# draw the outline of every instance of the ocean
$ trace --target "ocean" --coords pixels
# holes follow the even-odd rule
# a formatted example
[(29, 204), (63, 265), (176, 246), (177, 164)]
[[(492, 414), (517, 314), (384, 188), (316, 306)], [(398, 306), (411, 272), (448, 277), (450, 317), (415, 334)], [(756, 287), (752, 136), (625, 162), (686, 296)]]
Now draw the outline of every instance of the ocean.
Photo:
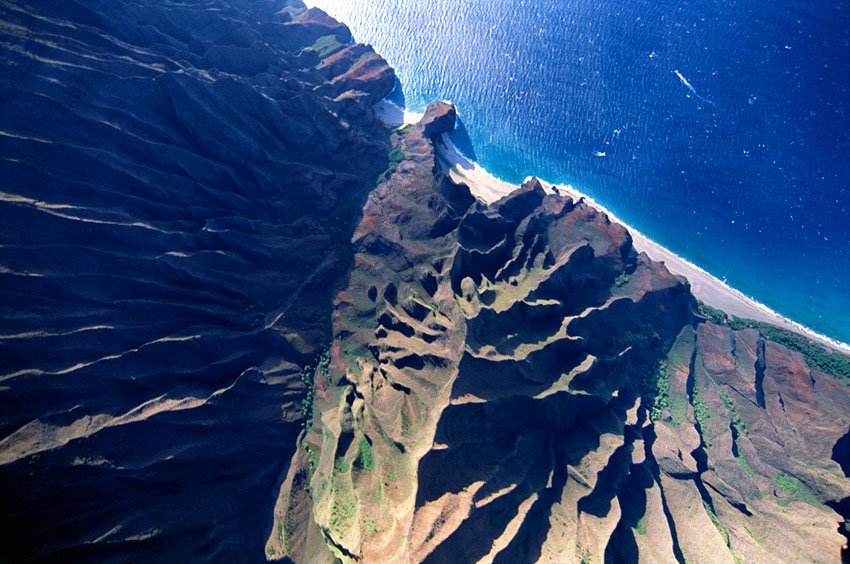
[(850, 343), (850, 5), (846, 1), (665, 0), (515, 0), (315, 0), (309, 1), (350, 26), (357, 40), (371, 44), (394, 66), (401, 82), (396, 101), (420, 113), (431, 99), (452, 100), (463, 122), (456, 144), (496, 176), (515, 183), (532, 174), (551, 182), (571, 184), (659, 243), (783, 315), (835, 339)]

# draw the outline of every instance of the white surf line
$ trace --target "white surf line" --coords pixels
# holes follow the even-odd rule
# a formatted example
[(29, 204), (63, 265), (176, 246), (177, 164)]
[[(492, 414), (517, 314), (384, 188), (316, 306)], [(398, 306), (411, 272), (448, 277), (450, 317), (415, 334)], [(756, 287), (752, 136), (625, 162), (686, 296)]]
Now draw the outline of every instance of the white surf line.
[[(592, 207), (605, 214), (614, 222), (621, 224), (631, 233), (636, 250), (647, 254), (652, 260), (664, 262), (670, 271), (688, 279), (693, 293), (699, 299), (732, 315), (767, 322), (803, 335), (832, 349), (850, 355), (850, 345), (817, 332), (784, 316), (727, 284), (708, 272), (657, 243), (619, 218), (609, 210), (571, 185), (558, 185), (539, 179), (546, 193), (567, 194), (576, 201), (583, 200)], [(436, 148), (438, 162), (454, 183), (466, 185), (475, 197), (487, 204), (491, 204), (518, 189), (519, 185), (509, 183), (495, 176), (476, 162), (463, 155), (452, 143), (447, 134), (443, 134)], [(390, 102), (385, 100), (379, 103), (394, 106), (395, 116), (399, 117), (399, 109), (406, 120), (422, 116), (405, 110)], [(675, 71), (686, 86), (693, 88), (681, 74)], [(737, 307), (729, 304), (730, 299), (736, 303)], [(401, 126), (396, 119), (397, 127)]]
[[(619, 218), (612, 212), (592, 198), (569, 185), (564, 185), (559, 188), (577, 201), (584, 200), (587, 204), (608, 216), (612, 222), (618, 223), (629, 231), (633, 239), (633, 245), (638, 252), (645, 252), (652, 260), (664, 263), (671, 272), (685, 277), (691, 285), (691, 291), (699, 299), (722, 310), (731, 315), (769, 323), (805, 336), (830, 348), (850, 355), (850, 345), (822, 334), (786, 317), (760, 302), (729, 285), (702, 268), (667, 249)], [(729, 303), (730, 299), (745, 309)]]
[[(540, 179), (546, 193), (567, 194), (577, 202), (582, 200), (592, 207), (605, 214), (614, 222), (619, 223), (631, 233), (635, 249), (639, 252), (645, 252), (652, 260), (664, 262), (669, 270), (688, 279), (692, 292), (697, 298), (734, 316), (766, 322), (803, 335), (829, 348), (850, 355), (850, 345), (817, 332), (784, 316), (727, 284), (708, 272), (657, 243), (619, 218), (609, 210), (590, 197), (569, 185), (550, 183)], [(458, 151), (445, 134), (437, 145), (437, 160), (454, 183), (467, 185), (475, 197), (488, 205), (520, 188), (520, 186), (500, 179)]]
[(398, 128), (407, 125), (417, 124), (422, 118), (424, 114), (415, 113), (388, 100), (384, 99), (376, 103), (374, 106), (376, 117), (386, 125), (390, 127)]
[[(440, 141), (437, 145), (437, 157), (444, 170), (451, 180), (457, 184), (462, 184), (467, 186), (475, 197), (487, 204), (491, 204), (519, 189), (519, 185), (509, 183), (498, 178), (482, 167), (476, 162), (463, 155), (450, 140), (447, 134), (443, 134)], [(555, 192), (556, 188), (552, 185), (544, 185), (544, 189), (548, 192)]]
[(672, 72), (677, 76), (684, 86), (686, 86), (696, 98), (709, 104), (714, 105), (714, 102), (703, 97), (699, 95), (695, 88), (692, 85), (682, 74), (679, 70), (676, 69)]

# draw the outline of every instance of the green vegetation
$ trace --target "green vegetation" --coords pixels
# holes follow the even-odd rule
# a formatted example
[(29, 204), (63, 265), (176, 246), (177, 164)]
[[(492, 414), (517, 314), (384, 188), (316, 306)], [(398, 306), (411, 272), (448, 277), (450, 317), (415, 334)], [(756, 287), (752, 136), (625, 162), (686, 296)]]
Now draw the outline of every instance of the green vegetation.
[(694, 393), (693, 402), (694, 410), (695, 414), (695, 418), (700, 425), (706, 423), (710, 416), (708, 409), (704, 402)]
[(636, 532), (641, 535), (645, 535), (647, 530), (647, 516), (645, 512), (644, 514), (639, 520), (636, 525)]
[(323, 375), (327, 378), (327, 382), (331, 384), (330, 359), (330, 347), (326, 346), (320, 355), (315, 372), (315, 376), (316, 380), (319, 376)]
[(669, 406), (671, 423), (676, 426), (680, 425), (686, 420), (687, 408), (687, 403), (684, 399), (674, 394), (669, 397), (670, 408)]
[(732, 546), (730, 536), (727, 529), (719, 519), (714, 511), (709, 504), (705, 501), (703, 502), (704, 507), (712, 522), (717, 529), (723, 537), (726, 545), (732, 551)]
[(282, 523), (278, 517), (275, 521), (275, 531), (276, 539), (280, 545), (285, 545), (284, 534), (284, 528)]
[(747, 476), (752, 477), (754, 476), (754, 472), (752, 468), (749, 464), (745, 457), (740, 452), (736, 459), (739, 464), (747, 475)]
[(630, 280), (629, 275), (624, 272), (615, 278), (614, 283), (617, 288), (621, 287), (627, 284)]
[(799, 334), (769, 324), (736, 317), (731, 325), (736, 329), (752, 328), (758, 329), (764, 338), (782, 345), (791, 350), (801, 353), (810, 367), (815, 368), (827, 374), (846, 380), (850, 385), (850, 357), (826, 349), (815, 342)]
[(760, 544), (761, 545), (765, 544), (765, 539), (763, 534), (759, 535), (754, 534), (747, 526), (748, 525), (744, 525), (744, 528), (747, 534), (756, 541), (756, 543)]
[[(655, 327), (650, 323), (642, 320), (637, 326), (625, 331), (612, 331), (605, 344), (609, 347), (618, 351), (631, 346), (637, 346), (645, 344), (657, 331)], [(669, 343), (661, 346), (661, 350), (667, 350)]]
[(653, 404), (650, 411), (652, 419), (659, 422), (663, 417), (663, 411), (669, 407), (670, 383), (666, 360), (661, 360), (654, 374), (654, 382), (651, 386), (650, 392), (654, 392)]
[(334, 472), (337, 474), (343, 474), (349, 472), (350, 466), (347, 461), (343, 458), (337, 458), (334, 465)]
[(850, 357), (829, 350), (808, 338), (795, 332), (766, 323), (750, 319), (735, 317), (729, 318), (724, 312), (698, 301), (697, 308), (697, 313), (715, 323), (728, 326), (734, 330), (751, 329), (757, 329), (764, 339), (775, 342), (802, 354), (809, 366), (836, 377), (846, 380), (850, 385)]
[(780, 473), (773, 477), (773, 482), (774, 486), (785, 491), (787, 493), (791, 495), (796, 494), (799, 489), (800, 483), (797, 479), (780, 472)]
[(305, 396), (301, 402), (301, 410), (304, 421), (302, 421), (302, 426), (307, 426), (312, 419), (314, 399), (313, 376), (313, 370), (306, 365), (302, 370), (300, 377), (301, 381), (305, 384), (307, 391)]
[(754, 472), (741, 451), (738, 442), (741, 436), (749, 437), (749, 431), (746, 424), (737, 412), (733, 401), (725, 390), (720, 390), (720, 396), (731, 415), (731, 420), (733, 444), (733, 453), (738, 463), (748, 477), (754, 476)]
[(274, 520), (274, 537), (279, 549), (272, 546), (266, 547), (266, 552), (270, 557), (276, 554), (285, 556), (289, 554), (291, 544), (291, 540), (294, 533), (294, 527), (292, 519), (292, 499), (290, 499), (288, 508), (285, 513), (285, 519), (282, 521), (280, 517), (276, 516)]
[(307, 471), (308, 477), (305, 487), (308, 495), (312, 495), (311, 491), (310, 480), (312, 477), (316, 467), (316, 454), (306, 440), (301, 442), (307, 456), (308, 467)]
[(694, 416), (699, 426), (699, 431), (704, 443), (707, 448), (711, 446), (711, 440), (706, 432), (705, 425), (710, 417), (710, 412), (704, 401), (699, 397), (699, 393), (695, 385), (692, 395), (691, 400), (694, 410)]
[(411, 422), (410, 417), (406, 410), (402, 409), (401, 412), (401, 427), (402, 435), (406, 437), (412, 436), (411, 427)]
[(359, 461), (360, 467), (364, 470), (372, 470), (374, 462), (373, 459), (372, 447), (368, 440), (365, 436), (361, 436), (359, 440), (359, 451), (360, 449)]
[(400, 477), (394, 462), (390, 456), (384, 456), (381, 460), (381, 469), (383, 476), (383, 485), (388, 487)]
[(814, 496), (810, 490), (797, 478), (781, 472), (773, 477), (772, 482), (775, 489), (784, 493), (790, 499), (787, 501), (802, 501), (817, 508), (822, 507), (820, 503)]
[(723, 390), (720, 395), (731, 414), (732, 425), (734, 426), (740, 436), (744, 436), (749, 437), (749, 432), (746, 423), (744, 422), (736, 411), (733, 403), (728, 394)]
[(651, 419), (655, 421), (666, 420), (677, 426), (685, 421), (687, 412), (687, 403), (684, 398), (679, 396), (672, 390), (671, 385), (668, 360), (672, 358), (676, 359), (680, 351), (674, 346), (668, 354), (667, 359), (662, 359), (655, 368), (643, 382), (643, 400), (648, 407)]
[(399, 164), (404, 160), (405, 156), (404, 152), (400, 146), (395, 146), (388, 152), (388, 164), (387, 169), (376, 179), (376, 184), (378, 184), (385, 180), (397, 170)]
[(332, 483), (333, 492), (334, 496), (331, 511), (330, 524), (332, 529), (339, 532), (342, 532), (350, 527), (353, 522), (355, 513), (355, 500), (351, 484), (348, 478), (347, 474), (350, 469), (349, 463), (343, 458), (335, 459)]
[(353, 498), (349, 488), (347, 487), (339, 491), (334, 499), (331, 515), (330, 523), (332, 529), (341, 532), (347, 529), (353, 521), (355, 513), (355, 508)]
[(394, 147), (388, 154), (390, 166), (397, 166), (404, 158), (404, 153), (402, 149), (398, 147)]
[(314, 364), (310, 364), (303, 367), (299, 378), (305, 386), (307, 391), (301, 402), (301, 410), (303, 418), (302, 426), (309, 427), (312, 423), (314, 404), (314, 384), (321, 375), (325, 375), (330, 382), (330, 351), (329, 347), (324, 347), (318, 357)]
[(368, 534), (373, 535), (378, 532), (378, 528), (376, 523), (372, 519), (368, 517), (363, 517), (363, 523), (365, 527)]
[(689, 403), (684, 394), (675, 390), (671, 378), (671, 369), (688, 370), (690, 359), (693, 353), (692, 347), (693, 339), (692, 333), (682, 332), (669, 346), (665, 345), (661, 348), (668, 351), (666, 358), (659, 363), (654, 376), (654, 386), (651, 386), (651, 391), (655, 393), (651, 410), (652, 418), (656, 420), (667, 413), (667, 420), (675, 426), (679, 426), (687, 420), (687, 416)]
[(398, 133), (402, 135), (406, 135), (408, 133), (413, 129), (414, 125), (415, 124), (407, 124), (397, 129)]
[(703, 302), (698, 300), (697, 303), (697, 314), (719, 325), (723, 325), (727, 323), (727, 317), (726, 313), (718, 309), (708, 305)]
[(337, 51), (343, 47), (343, 46), (334, 35), (327, 35), (319, 37), (310, 47), (306, 49), (316, 51), (320, 58), (324, 58)]

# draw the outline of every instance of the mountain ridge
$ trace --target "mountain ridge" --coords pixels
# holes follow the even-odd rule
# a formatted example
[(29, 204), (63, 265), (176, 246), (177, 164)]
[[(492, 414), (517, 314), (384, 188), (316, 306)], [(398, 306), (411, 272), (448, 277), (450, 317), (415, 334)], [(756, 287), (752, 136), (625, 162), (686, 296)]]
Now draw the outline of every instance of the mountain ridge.
[(0, 4), (3, 62), (0, 149), (2, 171), (0, 285), (4, 314), (0, 336), (0, 462), (3, 559), (61, 561), (148, 559), (435, 561), (838, 561), (845, 541), (838, 524), (850, 515), (850, 396), (846, 385), (757, 327), (745, 328), (700, 307), (685, 280), (634, 250), (630, 232), (584, 201), (545, 191), (536, 178), (489, 206), (477, 200), (468, 187), (445, 176), (434, 143), (455, 127), (456, 112), (450, 104), (433, 103), (418, 124), (395, 130), (380, 123), (373, 106), (394, 88), (394, 71), (371, 47), (355, 44), (346, 26), (296, 1), (195, 0), (152, 6), (139, 2), (13, 2)]
[[(440, 135), (454, 127), (454, 108), (435, 102), (418, 124), (395, 135), (394, 144), (405, 154), (396, 171), (371, 193), (354, 236), (355, 260), (348, 287), (337, 296), (329, 370), (317, 384), (313, 428), (305, 438), (304, 470), (319, 533), (293, 551), (297, 561), (316, 559), (328, 546), (339, 557), (376, 561), (492, 561), (635, 560), (639, 554), (665, 561), (760, 561), (795, 554), (813, 561), (836, 561), (845, 541), (837, 531), (841, 518), (822, 504), (841, 509), (849, 489), (836, 461), (824, 464), (849, 423), (846, 386), (808, 367), (802, 356), (762, 337), (756, 329), (735, 330), (705, 319), (685, 280), (634, 251), (627, 231), (585, 203), (545, 191), (536, 179), (490, 206), (476, 201), (467, 188), (442, 174), (435, 151)], [(279, 503), (278, 519), (286, 520), (286, 508)], [(786, 515), (785, 506), (794, 505), (796, 515)], [(815, 538), (819, 553), (807, 553)]]
[[(302, 425), (306, 386), (300, 371), (318, 355), (327, 336), (332, 287), (349, 266), (347, 245), (361, 202), (387, 164), (388, 134), (370, 108), (392, 88), (395, 74), (370, 48), (354, 45), (348, 28), (297, 1), (224, 1), (151, 4), (140, 2), (4, 2), (0, 8), (3, 57), (0, 152), (3, 183), (0, 291), (4, 311), (0, 341), (0, 420), (0, 475), (7, 486), (0, 495), (3, 561), (200, 558), (261, 561), (276, 489), (287, 469)], [(341, 63), (322, 66), (331, 54)]]

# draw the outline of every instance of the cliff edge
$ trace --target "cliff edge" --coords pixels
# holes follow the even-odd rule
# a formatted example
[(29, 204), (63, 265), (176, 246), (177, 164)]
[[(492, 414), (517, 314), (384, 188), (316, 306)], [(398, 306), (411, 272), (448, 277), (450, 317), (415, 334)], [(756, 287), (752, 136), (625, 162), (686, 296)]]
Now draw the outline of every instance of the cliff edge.
[(149, 4), (122, 0), (11, 2), (0, 3), (3, 106), (0, 110), (0, 304), (0, 537), (3, 561), (195, 560), (329, 562), (602, 562), (839, 562), (850, 514), (850, 401), (847, 360), (761, 325), (735, 322), (695, 301), (687, 280), (635, 250), (630, 232), (586, 201), (547, 189), (533, 177), (513, 193), (485, 204), (437, 161), (437, 145), (458, 119), (451, 104), (432, 103), (419, 124), (392, 130), (377, 120), (373, 106), (394, 88), (395, 73), (372, 48), (354, 42), (346, 26), (296, 0), (197, 0)]
[[(302, 486), (308, 490), (315, 533), (337, 557), (371, 562), (676, 561), (838, 561), (846, 539), (839, 532), (850, 491), (842, 447), (850, 423), (850, 397), (845, 384), (807, 364), (803, 356), (763, 337), (757, 329), (735, 330), (704, 318), (686, 280), (633, 250), (630, 233), (584, 202), (546, 191), (536, 179), (490, 206), (473, 198), (467, 187), (444, 176), (434, 149), (455, 120), (452, 106), (433, 103), (420, 123), (395, 135), (392, 142), (404, 155), (395, 172), (370, 194), (353, 238), (355, 260), (347, 285), (336, 297), (328, 370), (315, 383), (315, 408), (304, 446)], [(294, 542), (290, 548), (298, 561), (315, 558), (315, 544)], [(282, 520), (288, 507), (277, 507)]]

